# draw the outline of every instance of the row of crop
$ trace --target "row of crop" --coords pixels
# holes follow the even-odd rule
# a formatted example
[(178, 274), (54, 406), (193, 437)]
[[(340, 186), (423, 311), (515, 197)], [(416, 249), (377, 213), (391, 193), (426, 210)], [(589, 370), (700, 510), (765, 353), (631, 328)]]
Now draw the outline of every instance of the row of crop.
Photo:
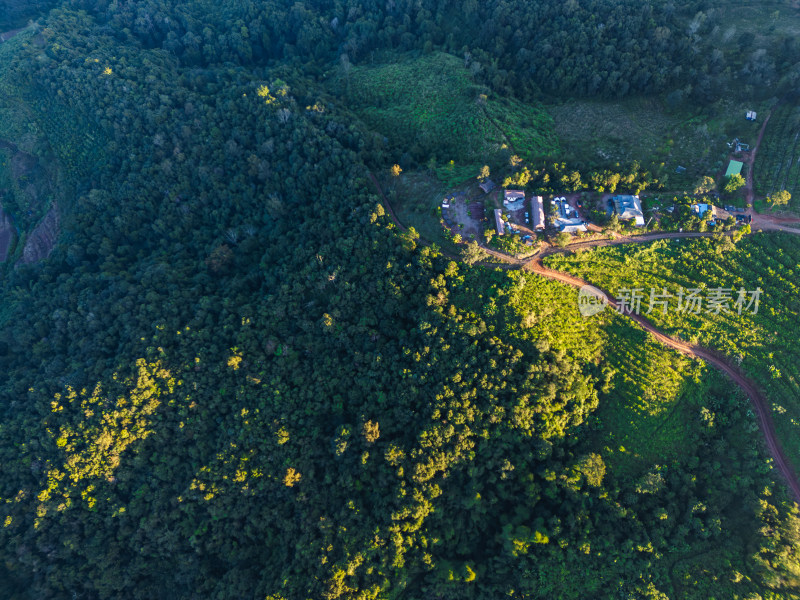
[(798, 119), (799, 114), (796, 108), (786, 106), (777, 109), (771, 118), (769, 123), (757, 157), (757, 170), (756, 189), (761, 194), (768, 195), (781, 189), (789, 190), (793, 194), (797, 192), (800, 181), (800, 123)]
[[(791, 331), (790, 322), (792, 315), (798, 311), (797, 288), (789, 262), (793, 260), (791, 255), (777, 256), (777, 251), (757, 245), (746, 252), (738, 253), (734, 260), (709, 261), (697, 255), (692, 263), (680, 261), (671, 265), (662, 265), (662, 271), (651, 270), (646, 263), (639, 262), (617, 265), (617, 271), (587, 263), (578, 266), (564, 261), (556, 268), (568, 268), (616, 293), (623, 288), (633, 286), (643, 290), (642, 311), (646, 310), (649, 303), (648, 290), (667, 288), (674, 296), (682, 288), (704, 287), (708, 290), (718, 287), (733, 289), (730, 305), (732, 309), (739, 289), (744, 288), (748, 294), (761, 287), (760, 307), (756, 315), (745, 308), (740, 315), (737, 310), (715, 314), (703, 307), (697, 316), (677, 311), (677, 299), (673, 296), (668, 314), (662, 315), (658, 309), (650, 316), (660, 324), (672, 330), (681, 331), (684, 336), (698, 336), (703, 342), (725, 344), (727, 350), (738, 348), (745, 352), (763, 345), (763, 336), (782, 336), (784, 332)], [(693, 265), (703, 265), (699, 270)], [(785, 347), (791, 347), (787, 339)]]
[(767, 194), (773, 181), (776, 176), (781, 164), (783, 155), (783, 146), (780, 142), (787, 122), (787, 112), (778, 107), (772, 114), (758, 151), (755, 169), (758, 175), (755, 181), (756, 191), (760, 194)]

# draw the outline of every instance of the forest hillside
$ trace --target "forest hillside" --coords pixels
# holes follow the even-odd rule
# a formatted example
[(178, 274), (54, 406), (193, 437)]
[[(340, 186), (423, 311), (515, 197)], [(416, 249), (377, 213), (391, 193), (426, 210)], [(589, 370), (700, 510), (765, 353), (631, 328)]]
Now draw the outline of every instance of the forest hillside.
[[(616, 98), (655, 93), (675, 104), (709, 101), (719, 86), (738, 86), (763, 96), (794, 89), (800, 56), (797, 40), (780, 28), (763, 54), (744, 40), (719, 56), (710, 51), (723, 5), (602, 0), (560, 2), (405, 0), (348, 2), (79, 0), (35, 4), (0, 1), (0, 25), (21, 31), (0, 44), (0, 540), (0, 597), (12, 599), (179, 599), (642, 598), (800, 598), (800, 514), (772, 465), (748, 400), (732, 382), (706, 365), (663, 348), (623, 315), (581, 318), (573, 289), (522, 271), (464, 262), (395, 225), (370, 175), (397, 168), (477, 167), (487, 153), (500, 162), (518, 144), (532, 161), (557, 160), (561, 145), (543, 101), (554, 96)], [(450, 106), (458, 107), (460, 135), (486, 145), (467, 149), (447, 137)], [(455, 91), (419, 97), (400, 85), (417, 78)]]

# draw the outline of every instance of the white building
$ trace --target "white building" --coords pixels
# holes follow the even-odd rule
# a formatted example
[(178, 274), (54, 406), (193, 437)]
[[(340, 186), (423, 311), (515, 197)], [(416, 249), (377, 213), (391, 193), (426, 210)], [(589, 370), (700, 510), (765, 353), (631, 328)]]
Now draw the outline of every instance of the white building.
[(495, 209), (494, 212), (496, 224), (496, 227), (498, 235), (504, 235), (505, 231), (504, 224), (502, 217), (502, 209)]
[(505, 190), (503, 204), (508, 210), (515, 211), (523, 208), (524, 204), (525, 194), (523, 190)]
[(574, 218), (570, 219), (559, 219), (555, 222), (562, 232), (570, 233), (585, 232), (587, 229), (585, 222), (578, 218)]

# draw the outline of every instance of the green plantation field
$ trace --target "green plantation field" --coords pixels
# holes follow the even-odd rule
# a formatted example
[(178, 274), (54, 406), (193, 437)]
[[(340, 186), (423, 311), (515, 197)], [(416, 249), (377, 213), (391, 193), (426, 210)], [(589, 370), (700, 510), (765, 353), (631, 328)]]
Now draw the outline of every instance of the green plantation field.
[[(72, 184), (81, 178), (91, 177), (107, 160), (108, 138), (90, 119), (78, 93), (72, 93), (68, 87), (53, 89), (36, 86), (22, 86), (19, 73), (12, 70), (14, 55), (24, 48), (36, 47), (36, 34), (31, 28), (22, 32), (7, 42), (0, 44), (0, 139), (14, 144), (21, 150), (35, 156), (51, 172), (59, 171), (62, 178), (58, 184)], [(102, 78), (99, 63), (87, 60), (85, 70), (95, 77), (97, 86), (107, 88), (108, 84)]]
[[(603, 385), (601, 400), (591, 419), (592, 442), (620, 477), (637, 476), (657, 462), (691, 457), (696, 439), (702, 431), (700, 418), (704, 398), (717, 389), (732, 397), (741, 397), (736, 387), (703, 364), (689, 359), (660, 345), (628, 320), (610, 311), (593, 318), (583, 318), (577, 309), (577, 294), (572, 288), (529, 274), (497, 271), (490, 274), (473, 274), (474, 281), (466, 280), (455, 299), (456, 304), (494, 321), (496, 330), (512, 337), (523, 347), (548, 348), (584, 365)], [(474, 295), (482, 288), (488, 290), (487, 294)]]
[(730, 311), (715, 314), (714, 307), (706, 302), (698, 315), (677, 311), (677, 299), (673, 297), (665, 315), (658, 306), (648, 317), (667, 333), (720, 351), (741, 365), (742, 370), (762, 387), (771, 401), (776, 429), (786, 452), (797, 469), (800, 465), (800, 347), (797, 343), (797, 325), (800, 315), (800, 237), (788, 234), (760, 235), (746, 237), (734, 248), (727, 240), (661, 241), (643, 246), (624, 246), (604, 248), (571, 256), (555, 256), (548, 259), (549, 266), (574, 273), (616, 295), (623, 289), (642, 288), (646, 297), (641, 310), (648, 310), (650, 288), (677, 295), (681, 288), (702, 290), (700, 296), (707, 298), (717, 288), (750, 290), (763, 289), (756, 315), (744, 306), (740, 315), (734, 301), (729, 303)]
[[(551, 117), (537, 105), (525, 104), (511, 98), (499, 99), (485, 87), (477, 84), (464, 64), (464, 60), (448, 54), (436, 53), (417, 58), (405, 57), (396, 62), (375, 66), (354, 67), (348, 75), (339, 75), (334, 84), (346, 94), (354, 110), (367, 126), (385, 136), (396, 151), (398, 160), (406, 153), (419, 164), (428, 164), (431, 159), (441, 177), (462, 180), (477, 175), (477, 168), (484, 164), (505, 164), (511, 153), (517, 153), (526, 160), (533, 160), (554, 154), (558, 148)], [(453, 167), (460, 170), (452, 176)]]
[(11, 140), (20, 140), (26, 132), (26, 124), (31, 120), (24, 110), (24, 106), (19, 97), (20, 90), (13, 80), (13, 74), (9, 69), (13, 55), (25, 40), (31, 37), (30, 33), (24, 32), (8, 42), (0, 43), (0, 139)]
[[(795, 198), (800, 197), (800, 106), (794, 103), (785, 103), (774, 110), (766, 129), (764, 137), (756, 157), (755, 170), (755, 189), (758, 195), (766, 196), (783, 189), (788, 190)], [(796, 207), (796, 202), (791, 202), (789, 208)]]

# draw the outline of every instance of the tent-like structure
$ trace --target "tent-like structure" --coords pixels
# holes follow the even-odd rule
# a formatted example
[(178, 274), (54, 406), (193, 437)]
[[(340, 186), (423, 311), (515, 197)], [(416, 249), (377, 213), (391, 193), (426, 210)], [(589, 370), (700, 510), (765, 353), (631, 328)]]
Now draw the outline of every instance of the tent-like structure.
[(743, 167), (743, 162), (734, 160), (731, 160), (725, 174), (725, 178), (734, 175), (740, 175)]

